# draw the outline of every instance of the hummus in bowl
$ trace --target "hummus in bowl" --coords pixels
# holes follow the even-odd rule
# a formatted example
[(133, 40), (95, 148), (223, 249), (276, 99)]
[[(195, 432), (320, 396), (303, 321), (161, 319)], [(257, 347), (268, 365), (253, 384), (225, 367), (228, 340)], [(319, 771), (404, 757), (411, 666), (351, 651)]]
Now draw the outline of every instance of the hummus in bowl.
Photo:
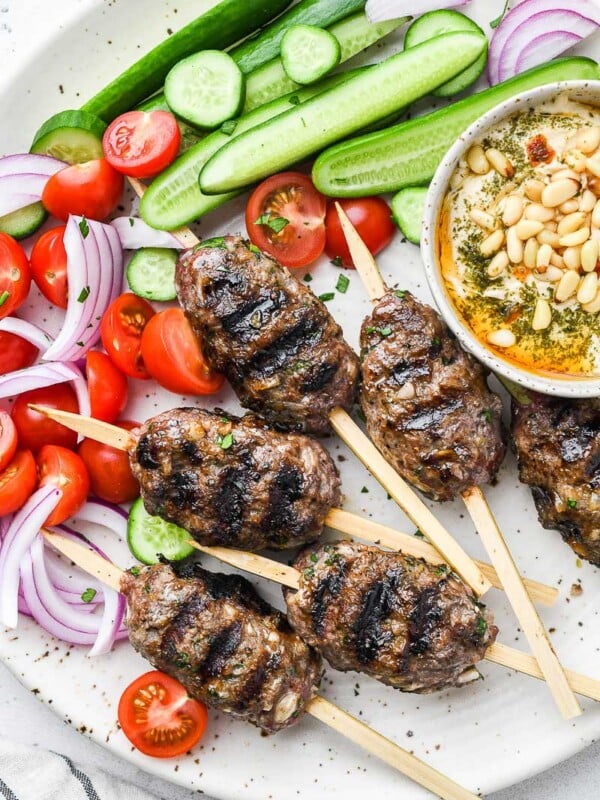
[(421, 245), (429, 284), (443, 316), (463, 345), (494, 371), (532, 390), (568, 397), (588, 397), (600, 394), (600, 82), (568, 82), (545, 86), (517, 96), (495, 108), (474, 123), (454, 145), (436, 172), (427, 197)]

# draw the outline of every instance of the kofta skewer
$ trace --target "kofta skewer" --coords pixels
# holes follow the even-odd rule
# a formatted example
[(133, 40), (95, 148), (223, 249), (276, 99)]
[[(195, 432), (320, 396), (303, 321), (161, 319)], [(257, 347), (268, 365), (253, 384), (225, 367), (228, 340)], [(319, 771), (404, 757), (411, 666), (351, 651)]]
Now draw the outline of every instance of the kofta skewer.
[[(293, 566), (286, 566), (257, 554), (244, 552), (229, 548), (213, 547), (206, 547), (190, 541), (191, 546), (209, 556), (249, 573), (281, 584), (293, 590), (299, 590), (302, 585), (303, 577), (301, 572)], [(487, 648), (483, 659), (543, 681), (546, 680), (535, 657), (504, 644), (495, 641)], [(600, 702), (600, 680), (568, 669), (565, 672), (571, 688), (576, 692), (595, 701)], [(314, 565), (311, 560), (309, 569)]]
[[(459, 484), (451, 487), (459, 492), (482, 539), (487, 552), (501, 579), (510, 603), (523, 630), (562, 716), (567, 719), (580, 715), (583, 711), (573, 692), (543, 624), (525, 588), (514, 560), (479, 485), (472, 485), (461, 490)], [(396, 338), (402, 335), (402, 324), (422, 305), (411, 297), (391, 296), (374, 259), (340, 205), (335, 204), (352, 258), (372, 302), (377, 303), (374, 313), (388, 305), (397, 311), (398, 327), (391, 326), (382, 347), (391, 348)], [(478, 479), (497, 470), (504, 452), (502, 445), (490, 445), (485, 441), (482, 449), (492, 451), (489, 467)], [(402, 433), (392, 426), (388, 426), (385, 433), (394, 440), (394, 449), (409, 446), (409, 440), (401, 441)], [(468, 379), (476, 364), (465, 356), (465, 385), (460, 391), (470, 397)], [(386, 424), (379, 413), (372, 421), (367, 413), (367, 426)], [(468, 415), (472, 415), (473, 409), (469, 408), (470, 402), (461, 405)], [(363, 362), (363, 375), (367, 369), (368, 354)], [(412, 304), (414, 311), (404, 309), (404, 303)], [(369, 391), (370, 385), (362, 385), (363, 394)], [(394, 387), (394, 394), (397, 398), (401, 389)], [(470, 452), (464, 456), (471, 461), (472, 456)], [(429, 408), (424, 409), (429, 414), (435, 413)], [(372, 317), (373, 327), (377, 328), (377, 323)], [(425, 379), (429, 380), (428, 368)], [(451, 449), (451, 444), (449, 440), (446, 445)], [(419, 321), (419, 327), (423, 327), (423, 322)], [(405, 398), (409, 404), (412, 398)]]
[[(247, 581), (239, 576), (210, 573), (197, 565), (183, 568), (183, 577), (178, 577), (173, 566), (159, 565), (138, 568), (137, 573), (123, 572), (92, 551), (62, 536), (44, 532), (49, 543), (87, 572), (125, 595), (128, 602), (128, 630), (132, 645), (156, 667), (178, 679), (191, 695), (220, 710), (254, 723), (270, 733), (297, 722), (303, 712), (308, 713), (444, 800), (479, 800), (476, 796), (317, 693), (322, 671), (320, 655), (290, 629), (283, 614), (267, 604)], [(247, 656), (252, 665), (241, 673), (239, 649), (244, 646), (248, 649)], [(269, 656), (265, 664), (259, 659)]]
[[(400, 550), (406, 554), (424, 558), (435, 564), (443, 563), (443, 558), (430, 544), (415, 537), (337, 508), (330, 508), (323, 518), (323, 524), (337, 531), (395, 550)], [(52, 408), (32, 404), (31, 408), (87, 437), (132, 454), (136, 448), (138, 439), (130, 432), (96, 419)], [(536, 601), (548, 605), (554, 605), (558, 595), (557, 588), (524, 578), (529, 593)], [(170, 509), (173, 513), (169, 520), (185, 528), (189, 521), (185, 507), (175, 503)], [(168, 456), (181, 444), (188, 453), (194, 450), (199, 459), (202, 451), (192, 448), (193, 441), (188, 444), (177, 440), (173, 442), (163, 442)], [(476, 562), (496, 588), (503, 588), (500, 580), (492, 565)], [(175, 410), (161, 414), (145, 423), (145, 429), (155, 420), (168, 420), (169, 416), (177, 417), (181, 412), (188, 415), (190, 410)], [(169, 477), (163, 473), (158, 476), (159, 487), (162, 493), (169, 493)], [(225, 533), (227, 547), (234, 543), (239, 549), (240, 537), (230, 537)], [(231, 455), (232, 449), (223, 450), (219, 447), (217, 451), (221, 459), (227, 463), (227, 452)], [(200, 409), (194, 409), (193, 415), (201, 417), (213, 415)], [(199, 535), (205, 545), (216, 543)], [(274, 546), (271, 535), (265, 546)], [(196, 470), (208, 467), (205, 462), (203, 467), (196, 463)], [(200, 509), (202, 516), (207, 518), (206, 509)], [(157, 463), (161, 463), (161, 456), (156, 453)], [(259, 534), (255, 533), (254, 541), (257, 542)], [(310, 440), (313, 446), (319, 444)], [(181, 466), (180, 471), (187, 469)], [(179, 491), (177, 484), (174, 488)]]

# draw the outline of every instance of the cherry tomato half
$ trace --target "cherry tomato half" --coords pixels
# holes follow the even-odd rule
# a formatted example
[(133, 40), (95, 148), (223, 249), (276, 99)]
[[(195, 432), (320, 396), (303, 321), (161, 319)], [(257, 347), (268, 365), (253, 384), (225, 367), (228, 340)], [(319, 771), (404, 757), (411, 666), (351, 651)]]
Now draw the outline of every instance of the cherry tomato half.
[(38, 452), (45, 444), (52, 444), (71, 449), (75, 449), (77, 442), (77, 434), (64, 426), (29, 408), (29, 403), (43, 405), (75, 413), (79, 411), (77, 398), (70, 385), (64, 383), (23, 393), (16, 398), (11, 413), (12, 419), (17, 429), (20, 446)]
[(6, 411), (0, 409), (0, 471), (6, 468), (13, 458), (16, 452), (18, 440), (17, 431), (13, 421)]
[(144, 754), (159, 758), (170, 758), (183, 754), (195, 746), (202, 736), (206, 728), (208, 716), (206, 706), (199, 701), (189, 697), (186, 688), (174, 679), (160, 671), (151, 671), (140, 676), (127, 687), (120, 698), (118, 709), (118, 719), (124, 734), (134, 746)]
[(295, 172), (283, 172), (266, 179), (252, 193), (247, 204), (245, 216), (248, 235), (255, 245), (288, 267), (302, 267), (314, 261), (322, 254), (325, 243), (325, 228), (326, 200), (315, 188), (308, 176)]
[(51, 526), (60, 524), (75, 514), (85, 504), (90, 488), (90, 479), (85, 465), (81, 457), (71, 450), (55, 445), (45, 445), (39, 452), (36, 459), (39, 477), (39, 483), (40, 487), (48, 485), (55, 486), (62, 491), (62, 496), (57, 506), (44, 523)]
[(117, 419), (125, 407), (128, 397), (128, 386), (126, 377), (113, 363), (107, 355), (98, 351), (89, 351), (86, 357), (86, 374), (90, 398), (91, 412), (92, 417), (111, 423)]
[(80, 215), (96, 220), (103, 220), (114, 210), (120, 201), (123, 189), (123, 175), (118, 172), (104, 159), (97, 159), (69, 166), (51, 176), (44, 189), (42, 196), (42, 204), (54, 216), (65, 221), (70, 214)]
[(103, 136), (103, 147), (106, 159), (114, 169), (124, 174), (140, 178), (150, 178), (155, 176), (167, 167), (177, 156), (181, 140), (181, 133), (175, 117), (169, 112), (161, 110), (149, 111), (129, 111), (116, 118), (108, 127)]
[(154, 310), (148, 302), (132, 293), (123, 293), (111, 303), (104, 315), (101, 324), (101, 338), (104, 348), (115, 365), (128, 376), (140, 379), (149, 379), (151, 376), (144, 363), (141, 351), (141, 340), (143, 331), (147, 323), (155, 314)]
[(181, 308), (170, 308), (154, 315), (147, 324), (142, 335), (141, 348), (143, 361), (151, 375), (161, 386), (176, 394), (208, 395), (218, 391), (224, 383), (224, 376), (214, 371), (207, 365), (197, 340)]
[(11, 462), (0, 474), (0, 517), (15, 512), (23, 506), (35, 489), (37, 481), (36, 464), (32, 453), (28, 450), (19, 450)]
[(35, 346), (21, 337), (5, 331), (0, 331), (0, 375), (30, 366), (34, 363), (38, 355), (39, 351)]
[(30, 258), (33, 279), (44, 297), (60, 308), (67, 309), (67, 256), (63, 241), (66, 226), (60, 226), (44, 232), (33, 246)]
[[(338, 201), (369, 250), (374, 255), (386, 247), (393, 238), (396, 228), (392, 220), (391, 211), (385, 201), (378, 197), (342, 199)], [(341, 260), (341, 265), (348, 267), (354, 267), (334, 203), (329, 203), (325, 220), (326, 236), (325, 251), (331, 260)]]
[[(92, 494), (104, 500), (118, 504), (131, 501), (139, 496), (139, 484), (132, 474), (127, 453), (94, 440), (85, 438), (80, 444), (78, 452), (89, 473)], [(139, 423), (124, 421), (117, 423), (119, 427), (128, 430), (139, 427)]]
[(0, 232), (0, 319), (10, 315), (22, 305), (28, 295), (31, 283), (31, 269), (25, 252), (18, 242), (7, 234)]

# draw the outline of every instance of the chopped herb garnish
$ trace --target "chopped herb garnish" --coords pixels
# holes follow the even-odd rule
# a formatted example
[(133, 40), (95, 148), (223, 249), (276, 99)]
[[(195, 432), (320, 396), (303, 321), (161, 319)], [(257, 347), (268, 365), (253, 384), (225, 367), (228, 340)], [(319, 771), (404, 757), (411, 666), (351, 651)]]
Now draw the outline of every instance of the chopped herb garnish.
[(306, 273), (303, 278), (304, 282), (310, 283), (313, 279), (313, 276), (309, 273)]
[(293, 105), (297, 105), (300, 103), (300, 99), (298, 95), (292, 95), (288, 98), (288, 102)]
[(76, 341), (77, 346), (82, 347), (84, 346), (84, 342), (82, 340), (77, 342)]
[(492, 413), (490, 409), (489, 408), (483, 410), (482, 414), (487, 422), (490, 423), (492, 422)]
[(577, 500), (572, 499), (568, 499), (567, 502), (567, 506), (570, 508), (577, 508), (578, 504)]
[(2, 307), (6, 302), (10, 296), (10, 294), (8, 291), (4, 291), (0, 296), (0, 307)]
[(226, 248), (224, 237), (214, 237), (202, 241), (201, 244), (202, 247), (215, 248)]
[(379, 332), (382, 337), (386, 337), (390, 336), (392, 332), (392, 328), (388, 326), (385, 327), (381, 328), (380, 327)]
[(476, 627), (476, 631), (478, 635), (482, 638), (485, 634), (488, 628), (487, 623), (484, 617), (480, 616), (477, 620)]
[(234, 442), (234, 438), (233, 433), (229, 432), (223, 436), (217, 436), (217, 442), (221, 448), (221, 449), (226, 450), (232, 446)]
[(220, 130), (224, 135), (230, 136), (235, 130), (237, 126), (237, 120), (227, 120), (221, 125)]
[(256, 254), (261, 254), (261, 250), (255, 245), (254, 244), (250, 244), (249, 247), (250, 251)]
[(317, 563), (318, 559), (318, 557), (315, 552), (310, 555), (310, 559), (312, 563)]
[(336, 290), (341, 293), (345, 294), (348, 288), (350, 283), (350, 279), (344, 274), (340, 274), (337, 281), (336, 286)]
[(140, 570), (138, 567), (134, 566), (135, 567), (131, 567), (129, 571), (135, 577), (139, 576), (140, 572)]
[(364, 485), (361, 489), (361, 493), (369, 493), (369, 489), (365, 486)]
[(414, 534), (415, 537), (422, 539), (426, 538), (425, 537), (423, 533), (420, 529), (417, 529)]
[(86, 285), (81, 291), (77, 299), (78, 303), (82, 303), (86, 301), (90, 293), (90, 287)]
[(183, 652), (178, 652), (176, 656), (175, 662), (178, 667), (183, 668), (189, 666), (189, 657), (187, 653)]
[(260, 215), (256, 220), (254, 224), (259, 225), (265, 225), (278, 234), (289, 224), (289, 220), (283, 217), (274, 217), (269, 213)]
[(135, 223), (135, 219), (131, 217), (129, 217), (129, 223), (130, 227), (133, 227)]
[(337, 267), (342, 267), (343, 265), (342, 257), (340, 255), (336, 255), (330, 262), (331, 264)]
[(85, 217), (82, 217), (79, 223), (79, 228), (84, 239), (88, 236), (89, 232), (89, 226), (87, 221)]
[(493, 30), (500, 24), (505, 15), (507, 11), (510, 0), (505, 0), (504, 8), (499, 16), (494, 19), (490, 22), (490, 26)]
[(309, 580), (313, 578), (315, 573), (313, 567), (308, 567), (303, 570), (303, 575), (305, 579)]
[(328, 292), (322, 294), (318, 296), (318, 299), (323, 302), (327, 302), (333, 300), (335, 296), (335, 292)]
[(91, 588), (87, 588), (81, 595), (82, 601), (86, 603), (91, 603), (95, 597), (97, 593), (96, 589)]
[(406, 291), (404, 290), (396, 290), (395, 293), (396, 297), (403, 300), (406, 295)]

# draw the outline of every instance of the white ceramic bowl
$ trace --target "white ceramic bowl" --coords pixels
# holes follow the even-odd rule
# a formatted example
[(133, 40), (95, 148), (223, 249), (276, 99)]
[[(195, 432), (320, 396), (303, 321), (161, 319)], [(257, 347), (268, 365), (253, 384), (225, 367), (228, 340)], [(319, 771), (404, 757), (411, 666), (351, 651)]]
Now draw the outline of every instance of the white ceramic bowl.
[(425, 205), (421, 250), (428, 282), (435, 301), (443, 317), (464, 348), (493, 371), (528, 389), (551, 395), (572, 398), (595, 397), (600, 395), (600, 377), (577, 377), (557, 373), (551, 377), (546, 374), (538, 374), (528, 368), (520, 368), (515, 362), (505, 359), (496, 351), (485, 345), (472, 331), (461, 317), (448, 294), (441, 271), (438, 255), (438, 221), (443, 201), (449, 189), (449, 181), (461, 158), (475, 141), (479, 139), (500, 122), (514, 114), (536, 106), (567, 90), (573, 99), (600, 106), (600, 81), (567, 81), (547, 85), (521, 93), (495, 107), (474, 122), (452, 146), (439, 166), (430, 185)]

